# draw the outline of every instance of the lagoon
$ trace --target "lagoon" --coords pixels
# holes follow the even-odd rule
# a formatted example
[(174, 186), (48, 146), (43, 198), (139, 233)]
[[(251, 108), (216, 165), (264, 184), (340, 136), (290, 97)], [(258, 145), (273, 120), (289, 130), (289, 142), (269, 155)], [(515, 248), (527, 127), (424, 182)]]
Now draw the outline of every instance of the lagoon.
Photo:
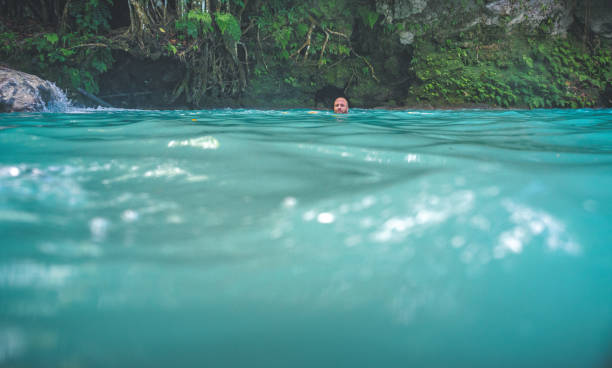
[(352, 109), (349, 115), (303, 110), (266, 111), (252, 110), (152, 111), (101, 109), (72, 109), (61, 113), (19, 113), (0, 116), (0, 365), (27, 367), (191, 366), (236, 367), (606, 367), (612, 362), (612, 110), (519, 110), (393, 111)]

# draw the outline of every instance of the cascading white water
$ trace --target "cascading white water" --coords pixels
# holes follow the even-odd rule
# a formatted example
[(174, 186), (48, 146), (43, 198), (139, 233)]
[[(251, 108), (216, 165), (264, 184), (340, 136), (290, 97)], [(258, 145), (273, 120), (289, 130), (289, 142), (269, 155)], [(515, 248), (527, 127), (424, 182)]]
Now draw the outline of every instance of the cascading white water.
[(48, 99), (43, 103), (43, 112), (66, 112), (70, 110), (73, 106), (72, 102), (60, 88), (55, 85), (55, 83), (48, 81), (50, 95)]
[(5, 112), (67, 112), (74, 109), (72, 102), (60, 88), (52, 82), (41, 78), (35, 75), (26, 73), (0, 66), (0, 111)]

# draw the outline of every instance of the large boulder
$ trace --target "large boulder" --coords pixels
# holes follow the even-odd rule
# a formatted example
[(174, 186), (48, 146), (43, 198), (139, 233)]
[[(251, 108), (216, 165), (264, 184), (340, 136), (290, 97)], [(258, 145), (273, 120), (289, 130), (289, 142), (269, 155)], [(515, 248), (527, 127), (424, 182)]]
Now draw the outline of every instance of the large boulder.
[(65, 96), (57, 86), (51, 82), (42, 79), (34, 75), (18, 71), (2, 66), (0, 66), (0, 112), (42, 111), (51, 103), (65, 99)]

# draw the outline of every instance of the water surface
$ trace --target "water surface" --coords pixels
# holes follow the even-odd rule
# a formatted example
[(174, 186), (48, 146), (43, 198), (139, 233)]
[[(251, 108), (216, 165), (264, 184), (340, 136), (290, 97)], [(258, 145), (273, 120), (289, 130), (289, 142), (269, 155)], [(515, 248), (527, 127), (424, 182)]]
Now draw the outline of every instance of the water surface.
[(605, 367), (612, 363), (612, 251), (610, 230), (612, 191), (612, 110), (458, 111), (381, 111), (353, 110), (347, 115), (301, 110), (275, 111), (232, 110), (178, 111), (75, 110), (69, 113), (0, 114), (0, 366), (93, 367), (126, 366), (307, 367)]

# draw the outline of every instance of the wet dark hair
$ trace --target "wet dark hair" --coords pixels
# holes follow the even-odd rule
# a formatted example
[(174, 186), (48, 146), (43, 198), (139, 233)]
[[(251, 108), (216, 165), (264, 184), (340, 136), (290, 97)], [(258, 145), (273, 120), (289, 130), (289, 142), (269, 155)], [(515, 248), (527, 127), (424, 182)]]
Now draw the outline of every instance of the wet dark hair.
[(333, 106), (334, 101), (339, 97), (345, 98), (350, 106), (350, 102), (348, 98), (345, 93), (345, 89), (331, 85), (326, 85), (326, 86), (316, 91), (314, 97), (314, 108), (318, 107), (319, 103), (327, 107), (329, 106)]
[(350, 102), (348, 98), (346, 96), (340, 95), (342, 96), (338, 96), (334, 99), (334, 103), (335, 105), (335, 101), (340, 98), (344, 98), (342, 99), (346, 100), (347, 104), (347, 106), (350, 106)]

